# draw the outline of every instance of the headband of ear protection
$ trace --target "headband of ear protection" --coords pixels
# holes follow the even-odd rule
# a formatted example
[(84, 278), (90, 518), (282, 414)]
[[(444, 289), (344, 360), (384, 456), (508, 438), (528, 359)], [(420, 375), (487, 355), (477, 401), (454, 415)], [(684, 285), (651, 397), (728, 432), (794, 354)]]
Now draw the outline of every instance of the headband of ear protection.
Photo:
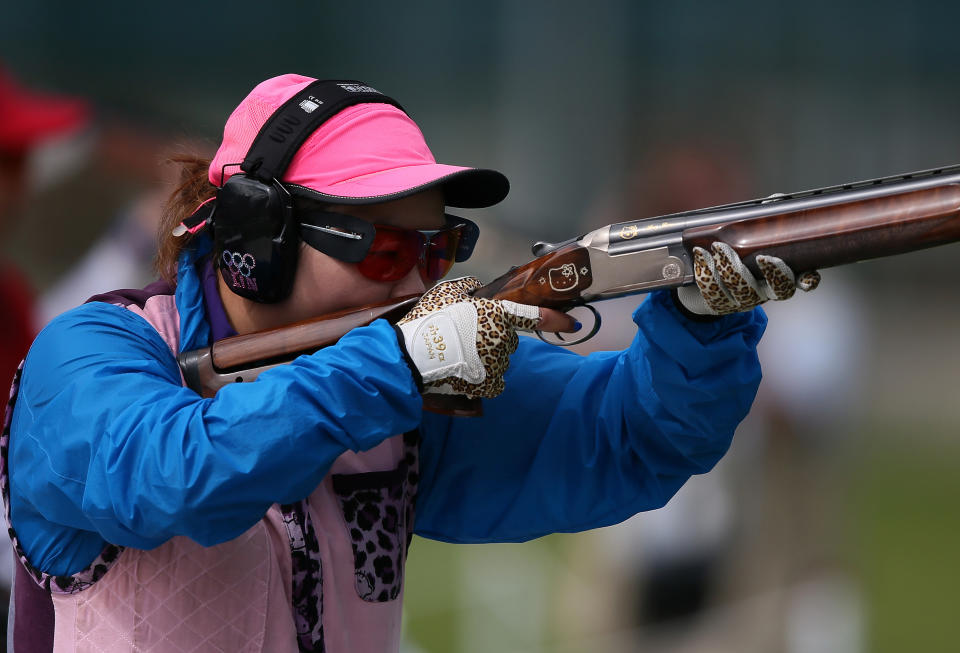
[(260, 129), (240, 166), (242, 172), (232, 175), (218, 190), (214, 207), (209, 208), (208, 220), (212, 222), (215, 262), (226, 285), (236, 294), (260, 303), (276, 303), (287, 297), (292, 289), (300, 242), (298, 222), (293, 215), (293, 200), (280, 180), (300, 146), (327, 120), (345, 108), (360, 103), (387, 103), (402, 109), (399, 103), (361, 82), (354, 80), (321, 80), (310, 84), (278, 108)]

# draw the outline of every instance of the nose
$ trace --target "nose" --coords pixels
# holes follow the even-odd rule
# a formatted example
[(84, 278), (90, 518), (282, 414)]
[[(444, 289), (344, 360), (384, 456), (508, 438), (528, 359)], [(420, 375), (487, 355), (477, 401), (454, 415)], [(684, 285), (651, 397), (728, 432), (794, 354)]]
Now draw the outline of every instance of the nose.
[(391, 297), (399, 297), (414, 294), (422, 294), (426, 291), (426, 287), (420, 275), (418, 267), (415, 266), (410, 272), (393, 287), (390, 294)]

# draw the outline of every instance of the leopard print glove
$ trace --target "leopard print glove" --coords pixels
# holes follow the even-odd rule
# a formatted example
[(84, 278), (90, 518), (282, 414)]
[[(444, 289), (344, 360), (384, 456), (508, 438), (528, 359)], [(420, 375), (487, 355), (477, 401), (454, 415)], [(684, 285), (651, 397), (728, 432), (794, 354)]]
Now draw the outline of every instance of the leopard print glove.
[(500, 394), (504, 389), (503, 376), (508, 366), (509, 357), (518, 346), (517, 329), (536, 330), (540, 320), (540, 308), (508, 301), (473, 298), (469, 293), (482, 285), (476, 277), (465, 277), (440, 283), (426, 293), (408, 314), (397, 323), (403, 337), (403, 344), (424, 381), (425, 392), (492, 398)]
[(712, 253), (698, 247), (693, 249), (695, 286), (685, 286), (677, 289), (677, 296), (686, 309), (699, 315), (722, 315), (749, 310), (769, 300), (786, 300), (793, 296), (797, 288), (807, 292), (819, 286), (820, 276), (817, 271), (807, 272), (797, 276), (781, 258), (757, 254), (757, 264), (764, 276), (758, 281), (733, 249), (725, 243), (715, 242), (711, 247)]

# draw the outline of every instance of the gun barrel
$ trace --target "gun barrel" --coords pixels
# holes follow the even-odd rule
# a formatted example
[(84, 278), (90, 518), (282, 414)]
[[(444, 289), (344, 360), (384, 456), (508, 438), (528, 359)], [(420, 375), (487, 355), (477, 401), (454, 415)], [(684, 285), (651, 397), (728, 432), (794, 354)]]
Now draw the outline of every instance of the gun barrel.
[(618, 223), (609, 226), (608, 252), (613, 255), (644, 249), (674, 245), (680, 240), (678, 234), (692, 228), (810, 211), (824, 208), (906, 194), (960, 183), (960, 165), (911, 173), (773, 196), (713, 207)]

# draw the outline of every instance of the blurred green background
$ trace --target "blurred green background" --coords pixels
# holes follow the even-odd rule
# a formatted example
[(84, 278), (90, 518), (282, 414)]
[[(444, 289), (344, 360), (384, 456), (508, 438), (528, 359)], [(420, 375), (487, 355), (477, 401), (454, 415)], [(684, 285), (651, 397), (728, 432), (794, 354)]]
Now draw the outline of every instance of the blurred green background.
[[(486, 279), (528, 259), (532, 241), (560, 239), (618, 220), (960, 163), (959, 4), (944, 2), (652, 2), (614, 1), (354, 3), (287, 1), (210, 4), (172, 0), (162, 3), (6, 2), (0, 27), (0, 62), (32, 88), (85, 97), (96, 106), (95, 146), (88, 145), (80, 162), (54, 175), (42, 161), (31, 200), (2, 246), (4, 255), (21, 264), (40, 294), (55, 291), (131, 207), (169, 189), (169, 174), (155, 161), (172, 150), (213, 151), (228, 112), (257, 82), (279, 73), (358, 78), (397, 98), (420, 124), (439, 161), (502, 169), (513, 186), (505, 203), (473, 215), (485, 230), (475, 258), (462, 269)], [(771, 330), (762, 353), (767, 380), (756, 408), (717, 471), (692, 482), (690, 496), (663, 511), (593, 533), (557, 535), (526, 544), (456, 546), (415, 539), (405, 592), (405, 648), (411, 651), (956, 651), (953, 617), (960, 521), (954, 503), (960, 492), (958, 308), (953, 274), (959, 246), (954, 246), (826, 271), (821, 290), (770, 310)], [(612, 307), (599, 346), (616, 347), (629, 337), (631, 301)], [(694, 606), (655, 616), (649, 606), (666, 604), (693, 579)], [(652, 583), (690, 542), (696, 569)]]

